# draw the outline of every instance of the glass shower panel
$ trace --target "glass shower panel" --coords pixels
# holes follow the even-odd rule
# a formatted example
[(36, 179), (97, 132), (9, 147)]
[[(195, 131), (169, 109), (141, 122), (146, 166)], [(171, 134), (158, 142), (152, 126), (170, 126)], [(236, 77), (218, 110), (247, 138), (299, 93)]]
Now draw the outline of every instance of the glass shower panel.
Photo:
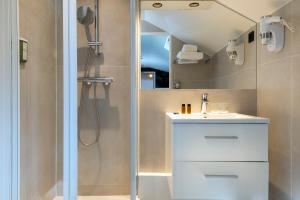
[(128, 200), (130, 192), (130, 52), (130, 22), (129, 1), (93, 0), (77, 0), (77, 17), (78, 21), (77, 26), (77, 41), (78, 47), (77, 51), (78, 59), (78, 150), (78, 191), (79, 199), (83, 200), (89, 196), (95, 196), (96, 200), (107, 199)]
[(63, 47), (62, 0), (19, 0), (19, 24), (20, 37), (24, 40), (28, 42), (28, 58), (27, 62), (21, 62), (20, 75), (20, 134), (20, 200), (43, 200), (62, 199), (63, 191)]

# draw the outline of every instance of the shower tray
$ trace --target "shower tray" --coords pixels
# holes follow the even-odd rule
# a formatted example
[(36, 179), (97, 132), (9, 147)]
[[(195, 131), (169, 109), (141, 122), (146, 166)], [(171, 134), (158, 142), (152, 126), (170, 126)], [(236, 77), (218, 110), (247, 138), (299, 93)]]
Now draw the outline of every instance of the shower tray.
[[(130, 200), (130, 196), (78, 196), (77, 200)], [(57, 197), (55, 198), (53, 199), (55, 200), (63, 200), (63, 197)], [(139, 200), (138, 197), (137, 200)]]

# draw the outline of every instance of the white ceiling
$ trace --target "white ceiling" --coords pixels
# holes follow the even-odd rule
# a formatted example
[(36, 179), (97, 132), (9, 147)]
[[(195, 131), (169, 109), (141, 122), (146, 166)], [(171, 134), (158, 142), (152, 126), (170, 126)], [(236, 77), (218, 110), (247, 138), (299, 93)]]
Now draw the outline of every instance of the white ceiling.
[(142, 35), (141, 40), (141, 47), (142, 45), (141, 52), (142, 59), (141, 61), (142, 67), (148, 67), (160, 70), (167, 72), (169, 71), (169, 52), (168, 50), (164, 48), (166, 41), (168, 37), (167, 35)]
[[(218, 1), (210, 0), (201, 1), (197, 0), (174, 0), (170, 1), (166, 0), (159, 1), (147, 0), (142, 0), (142, 10), (147, 10), (147, 12), (142, 15), (142, 19), (173, 35), (186, 43), (190, 43), (197, 44), (207, 55), (212, 55), (224, 47), (229, 39), (234, 39), (246, 31), (256, 23), (253, 22), (259, 22), (260, 17), (262, 16), (271, 14), (293, 0), (216, 0)], [(163, 7), (159, 9), (153, 9), (152, 4), (156, 2), (163, 2)], [(188, 4), (197, 1), (200, 3), (200, 7), (191, 9)], [(221, 5), (225, 5), (227, 8)]]
[(240, 13), (257, 22), (259, 22), (260, 17), (265, 15), (269, 15), (276, 11), (283, 6), (292, 1), (293, 0), (219, 0), (217, 1)]
[(174, 36), (186, 43), (195, 44), (206, 54), (211, 56), (225, 47), (225, 46), (230, 39), (235, 39), (252, 27), (256, 25), (254, 22), (219, 4), (212, 1), (207, 6), (207, 1), (203, 2), (199, 1), (200, 5), (206, 3), (198, 9), (189, 9), (187, 5), (187, 1), (181, 1), (183, 4), (173, 2), (175, 1), (167, 1), (164, 5), (163, 9), (152, 9), (152, 3), (148, 2), (142, 2), (142, 8), (143, 10), (142, 19), (148, 22)]
[[(266, 15), (272, 14), (272, 13), (288, 3), (292, 1), (293, 0), (215, 0), (218, 2), (234, 10), (251, 19), (257, 22), (259, 22), (260, 17)], [(152, 0), (142, 0), (142, 2), (150, 1), (154, 1)], [(158, 2), (162, 2), (167, 1), (169, 0), (162, 0)], [(180, 0), (173, 0), (176, 1), (182, 1)], [(185, 0), (188, 1), (192, 1), (190, 0)], [(198, 0), (193, 0), (196, 1)]]

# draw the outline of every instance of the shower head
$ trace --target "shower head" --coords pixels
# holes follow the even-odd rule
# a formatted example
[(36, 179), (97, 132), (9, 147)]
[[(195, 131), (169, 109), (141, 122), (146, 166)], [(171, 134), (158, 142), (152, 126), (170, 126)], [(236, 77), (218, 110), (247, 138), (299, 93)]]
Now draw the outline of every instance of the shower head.
[(84, 6), (80, 6), (77, 10), (77, 18), (78, 22), (82, 24), (83, 25), (87, 26), (92, 24), (94, 22), (95, 18), (95, 14), (94, 12), (89, 6), (83, 5)]
[(80, 24), (84, 25), (87, 39), (89, 42), (92, 41), (92, 38), (89, 25), (91, 25), (95, 20), (95, 14), (93, 10), (88, 6), (86, 5), (82, 5), (84, 6), (80, 6), (77, 10), (77, 19)]

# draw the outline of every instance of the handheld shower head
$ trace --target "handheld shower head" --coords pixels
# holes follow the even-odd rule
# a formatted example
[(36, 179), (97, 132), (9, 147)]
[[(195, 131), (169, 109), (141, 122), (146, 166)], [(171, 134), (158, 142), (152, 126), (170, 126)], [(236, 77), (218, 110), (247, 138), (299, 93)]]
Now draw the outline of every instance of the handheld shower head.
[[(100, 47), (102, 44), (99, 40), (99, 0), (96, 0), (95, 3), (95, 10), (92, 10), (89, 6), (85, 5), (83, 5), (77, 8), (77, 18), (78, 22), (84, 26), (88, 43), (89, 47), (95, 50), (96, 55), (100, 55), (101, 51), (100, 52)], [(92, 24), (95, 23), (95, 38), (94, 41), (91, 33), (90, 26)]]
[(88, 6), (86, 5), (82, 5), (84, 6), (80, 6), (77, 10), (77, 19), (79, 23), (85, 26), (85, 30), (87, 38), (87, 39), (89, 42), (92, 41), (92, 38), (89, 26), (90, 25), (95, 22), (95, 14), (93, 10)]
[(77, 10), (77, 19), (81, 24), (86, 26), (90, 25), (94, 22), (95, 18), (95, 14), (94, 12), (89, 6), (83, 5), (84, 6), (80, 6)]

